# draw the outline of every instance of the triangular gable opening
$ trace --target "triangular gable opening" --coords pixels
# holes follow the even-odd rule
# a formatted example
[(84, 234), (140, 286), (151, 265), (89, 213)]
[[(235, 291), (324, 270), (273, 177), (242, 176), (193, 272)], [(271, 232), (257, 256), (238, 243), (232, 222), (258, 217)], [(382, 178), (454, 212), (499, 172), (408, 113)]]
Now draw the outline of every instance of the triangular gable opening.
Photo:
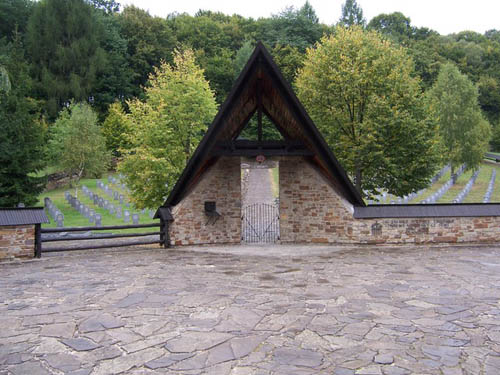
[(240, 140), (259, 141), (259, 139), (263, 141), (284, 141), (285, 139), (275, 124), (270, 120), (268, 116), (262, 113), (260, 115), (257, 110), (244, 127), (236, 139)]

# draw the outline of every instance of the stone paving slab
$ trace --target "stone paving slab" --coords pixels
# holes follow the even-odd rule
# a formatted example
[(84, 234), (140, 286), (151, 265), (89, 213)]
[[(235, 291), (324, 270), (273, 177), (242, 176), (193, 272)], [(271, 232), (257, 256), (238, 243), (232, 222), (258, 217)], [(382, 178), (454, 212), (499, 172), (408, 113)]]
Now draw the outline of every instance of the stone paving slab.
[(363, 246), (276, 246), (230, 246), (165, 249), (152, 248), (105, 250), (46, 256), (39, 260), (0, 264), (0, 375), (70, 374), (77, 375), (115, 374), (211, 374), (223, 375), (296, 374), (399, 375), (414, 374), (465, 375), (469, 374), (500, 375), (500, 248), (492, 246), (401, 247)]

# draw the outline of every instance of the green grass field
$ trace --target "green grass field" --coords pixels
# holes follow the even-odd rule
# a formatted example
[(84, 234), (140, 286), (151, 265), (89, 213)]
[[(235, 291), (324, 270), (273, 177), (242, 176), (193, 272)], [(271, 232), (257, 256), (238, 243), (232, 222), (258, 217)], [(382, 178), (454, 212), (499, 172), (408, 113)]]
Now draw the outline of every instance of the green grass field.
[[(125, 225), (123, 218), (118, 219), (115, 215), (109, 214), (108, 210), (97, 206), (82, 192), (82, 186), (85, 185), (93, 192), (106, 199), (106, 196), (103, 190), (97, 188), (97, 179), (82, 179), (78, 185), (77, 190), (75, 187), (65, 187), (42, 193), (39, 199), (39, 205), (44, 206), (44, 197), (49, 197), (52, 201), (63, 214), (65, 227), (71, 227), (94, 226), (88, 220), (69, 204), (65, 199), (64, 192), (69, 191), (74, 197), (77, 191), (77, 198), (83, 203), (94, 209), (98, 213), (102, 215), (102, 226), (119, 225)], [(134, 209), (132, 206), (129, 208), (131, 215), (137, 212), (140, 216), (139, 224), (155, 223), (159, 223), (159, 220), (150, 218), (147, 211), (141, 215), (140, 210)], [(143, 228), (139, 229), (125, 230), (124, 232), (130, 231), (133, 232), (146, 232), (155, 231), (157, 228)], [(51, 223), (42, 225), (46, 228), (56, 227), (56, 222), (49, 217)], [(126, 196), (126, 193), (116, 185), (112, 185), (113, 190), (117, 190)], [(100, 179), (107, 184), (107, 175)], [(117, 201), (113, 201), (116, 207)], [(128, 224), (132, 224), (131, 218)], [(121, 208), (125, 209), (124, 204)], [(112, 198), (107, 200), (112, 201)]]

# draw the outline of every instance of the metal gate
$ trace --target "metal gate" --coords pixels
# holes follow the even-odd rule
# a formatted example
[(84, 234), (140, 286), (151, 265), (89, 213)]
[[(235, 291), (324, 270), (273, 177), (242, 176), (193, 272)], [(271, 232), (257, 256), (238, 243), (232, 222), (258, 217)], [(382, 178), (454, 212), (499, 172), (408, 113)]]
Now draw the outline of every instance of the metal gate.
[(262, 203), (255, 203), (242, 208), (242, 242), (251, 243), (273, 243), (280, 239), (279, 226), (279, 206), (277, 205)]

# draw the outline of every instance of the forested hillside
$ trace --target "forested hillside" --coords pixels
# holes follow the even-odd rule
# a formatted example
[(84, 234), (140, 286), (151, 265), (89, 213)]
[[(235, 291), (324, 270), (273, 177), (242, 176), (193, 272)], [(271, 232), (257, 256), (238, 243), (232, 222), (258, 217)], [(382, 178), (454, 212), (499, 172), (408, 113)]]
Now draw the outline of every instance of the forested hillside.
[[(337, 26), (321, 24), (314, 9), (307, 1), (299, 9), (291, 7), (267, 18), (254, 19), (202, 10), (193, 15), (173, 13), (164, 18), (152, 16), (146, 11), (134, 6), (123, 7), (113, 0), (0, 0), (0, 91), (4, 97), (9, 96), (9, 104), (2, 104), (3, 118), (30, 118), (39, 124), (27, 126), (46, 142), (51, 136), (53, 124), (63, 108), (68, 108), (73, 101), (88, 103), (98, 115), (99, 125), (105, 121), (112, 103), (121, 102), (120, 112), (129, 113), (131, 100), (145, 100), (144, 87), (148, 85), (148, 78), (164, 63), (172, 65), (178, 51), (192, 51), (197, 65), (201, 68), (218, 104), (222, 103), (257, 41), (262, 41), (284, 73), (286, 79), (295, 87), (296, 79), (306, 61), (308, 48), (314, 47), (323, 37), (333, 35), (339, 26), (349, 27), (355, 24), (367, 31), (376, 31), (396, 47), (403, 46), (415, 65), (413, 72), (422, 94), (430, 90), (437, 80), (441, 67), (449, 62), (471, 81), (477, 91), (477, 101), (484, 117), (491, 124), (492, 136), (490, 147), (494, 152), (500, 149), (500, 31), (490, 30), (483, 35), (465, 30), (457, 34), (441, 35), (430, 29), (413, 27), (410, 19), (401, 13), (381, 14), (368, 21), (363, 18), (362, 11), (353, 0), (345, 1)], [(40, 144), (31, 139), (32, 154), (38, 155)], [(0, 125), (4, 127), (18, 126), (21, 133), (24, 126), (11, 121)], [(40, 169), (39, 163), (30, 163), (28, 173)], [(110, 152), (120, 156), (119, 148), (111, 146)], [(35, 181), (24, 181), (32, 187)], [(108, 146), (114, 143), (107, 139)]]

